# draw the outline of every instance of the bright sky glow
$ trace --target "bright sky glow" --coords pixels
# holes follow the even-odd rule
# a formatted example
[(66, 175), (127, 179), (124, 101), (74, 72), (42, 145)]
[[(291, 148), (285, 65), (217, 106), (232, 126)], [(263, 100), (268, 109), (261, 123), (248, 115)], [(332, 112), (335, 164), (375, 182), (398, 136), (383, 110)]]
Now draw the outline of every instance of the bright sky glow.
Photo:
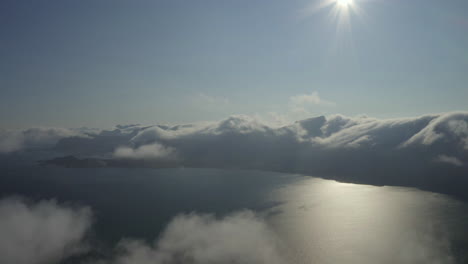
[(171, 0), (152, 1), (134, 0), (97, 1), (93, 0), (65, 1), (4, 0), (0, 9), (2, 45), (0, 52), (0, 127), (9, 128), (39, 126), (71, 126), (107, 127), (121, 123), (179, 123), (221, 119), (233, 114), (286, 113), (290, 107), (290, 99), (318, 93), (322, 101), (334, 102), (330, 104), (309, 103), (311, 115), (329, 114), (360, 115), (383, 117), (409, 116), (468, 109), (468, 52), (468, 0), (441, 1), (437, 0), (267, 0), (261, 1), (241, 0), (193, 1)]
[(354, 1), (350, 0), (336, 0), (336, 3), (341, 7), (349, 7), (347, 6), (352, 5), (352, 2)]

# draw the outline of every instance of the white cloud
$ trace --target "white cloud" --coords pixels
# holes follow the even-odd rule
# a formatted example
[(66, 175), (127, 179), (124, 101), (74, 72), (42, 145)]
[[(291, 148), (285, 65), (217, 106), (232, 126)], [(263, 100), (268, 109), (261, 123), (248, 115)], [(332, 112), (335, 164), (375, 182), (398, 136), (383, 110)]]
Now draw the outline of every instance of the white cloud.
[(31, 264), (57, 263), (68, 256), (79, 253), (84, 249), (83, 239), (91, 223), (91, 211), (87, 208), (70, 208), (58, 205), (54, 200), (42, 201), (36, 204), (30, 204), (22, 200), (14, 198), (0, 200), (0, 263)]
[[(115, 255), (109, 259), (98, 260), (94, 263), (135, 264), (164, 263), (168, 264), (185, 263), (199, 264), (210, 263), (218, 263), (273, 264), (286, 263), (282, 257), (279, 241), (263, 219), (251, 211), (241, 211), (219, 218), (209, 214), (185, 214), (175, 217), (168, 225), (153, 246), (139, 240), (123, 239), (117, 246)], [(15, 198), (8, 198), (0, 201), (0, 263), (29, 264), (59, 263), (70, 256), (86, 252), (85, 235), (91, 225), (91, 209), (84, 207), (71, 208), (58, 205), (54, 200), (45, 200), (34, 204)]]
[[(461, 112), (422, 116), (411, 118), (381, 119), (365, 117), (348, 117), (340, 115), (314, 117), (281, 127), (267, 125), (258, 119), (247, 116), (233, 116), (219, 122), (162, 128), (154, 127), (143, 130), (130, 140), (132, 145), (141, 146), (156, 143), (175, 148), (183, 166), (251, 168), (317, 175), (325, 177), (335, 177), (355, 182), (379, 184), (393, 184), (413, 186), (432, 186), (431, 191), (437, 189), (437, 179), (441, 173), (436, 170), (444, 168), (440, 162), (440, 155), (448, 155), (451, 159), (443, 158), (445, 162), (449, 161), (453, 164), (464, 164), (468, 155), (466, 144), (466, 122), (468, 122), (468, 113)], [(464, 166), (458, 166), (459, 170), (450, 171), (458, 175), (463, 173)], [(460, 177), (448, 174), (444, 180), (449, 181)]]
[[(468, 112), (454, 112), (406, 118), (380, 119), (365, 117), (350, 117), (338, 115), (313, 117), (282, 126), (264, 123), (261, 119), (243, 115), (236, 115), (217, 122), (211, 122), (170, 126), (159, 125), (146, 127), (142, 126), (122, 127), (112, 131), (105, 131), (86, 139), (62, 139), (68, 153), (84, 156), (112, 155), (116, 158), (134, 159), (130, 165), (155, 167), (168, 166), (182, 166), (255, 169), (310, 174), (356, 182), (378, 184), (395, 184), (438, 189), (437, 179), (445, 167), (441, 162), (433, 162), (443, 155), (452, 157), (452, 164), (468, 163)], [(447, 181), (461, 178), (455, 175), (466, 174), (466, 166), (456, 166), (443, 181)], [(116, 162), (111, 162), (109, 166), (129, 166)]]
[(127, 159), (170, 159), (175, 158), (176, 153), (175, 149), (170, 147), (166, 147), (162, 145), (157, 143), (147, 145), (143, 145), (137, 148), (125, 147), (118, 147), (114, 153), (114, 157), (118, 158)]
[[(222, 218), (207, 214), (183, 214), (176, 217), (171, 221), (153, 245), (137, 240), (123, 238), (116, 247), (113, 255), (103, 259), (89, 260), (85, 263), (104, 264), (146, 264), (155, 263), (166, 264), (189, 263), (195, 264), (216, 263), (271, 264), (287, 263), (284, 259), (279, 240), (262, 217), (251, 211), (247, 210), (233, 213)], [(91, 227), (91, 210), (86, 207), (67, 207), (59, 205), (53, 200), (45, 200), (35, 203), (26, 202), (16, 198), (6, 198), (0, 201), (0, 263), (29, 264), (49, 264), (60, 263), (71, 256), (79, 256), (91, 249), (85, 242), (85, 236)]]
[(241, 211), (222, 218), (217, 218), (212, 215), (204, 214), (197, 214), (179, 215), (171, 221), (157, 242), (153, 245), (149, 245), (143, 242), (135, 240), (124, 240), (117, 246), (120, 253), (113, 262), (117, 264), (137, 264), (164, 263), (168, 264), (185, 263), (199, 264), (214, 263), (273, 264), (285, 263), (280, 250), (279, 242), (274, 234), (263, 220), (251, 211)]
[(335, 103), (324, 99), (319, 96), (318, 92), (315, 91), (309, 94), (304, 94), (292, 96), (289, 99), (289, 103), (291, 111), (296, 112), (301, 112), (308, 113), (307, 108), (311, 106), (333, 106), (336, 104)]
[[(336, 162), (336, 154), (343, 150), (353, 149), (355, 155), (364, 159), (371, 149), (378, 156), (391, 152), (398, 157), (407, 154), (415, 148), (426, 148), (422, 156), (418, 154), (412, 159), (424, 162), (423, 157), (428, 158), (425, 162), (429, 163), (442, 154), (450, 155), (463, 161), (466, 156), (468, 137), (468, 113), (460, 112), (435, 115), (428, 115), (412, 118), (380, 119), (365, 117), (349, 117), (338, 115), (314, 117), (283, 126), (274, 126), (264, 123), (260, 119), (242, 115), (238, 115), (216, 122), (169, 126), (134, 127), (131, 131), (119, 132), (119, 129), (92, 138), (94, 145), (99, 146), (104, 143), (106, 147), (112, 146), (114, 141), (109, 141), (107, 137), (114, 139), (118, 135), (126, 135), (115, 143), (113, 155), (118, 158), (147, 159), (161, 159), (173, 157), (177, 151), (178, 158), (195, 165), (203, 159), (204, 166), (218, 167), (219, 163), (250, 167), (250, 162), (257, 162), (263, 164), (270, 163), (280, 159), (292, 159), (297, 166), (302, 159), (304, 163), (313, 164), (315, 157), (321, 156), (323, 162), (326, 156), (330, 163)], [(82, 144), (78, 142), (75, 148), (80, 149)]]
[[(426, 126), (418, 133), (412, 136), (404, 145), (410, 145), (414, 143), (417, 143), (426, 145), (430, 145), (437, 142), (441, 140), (453, 140), (460, 141), (457, 143), (464, 143), (468, 138), (468, 114), (465, 112), (456, 112), (444, 114), (427, 116), (432, 118), (431, 122)], [(462, 147), (468, 149), (466, 145)]]

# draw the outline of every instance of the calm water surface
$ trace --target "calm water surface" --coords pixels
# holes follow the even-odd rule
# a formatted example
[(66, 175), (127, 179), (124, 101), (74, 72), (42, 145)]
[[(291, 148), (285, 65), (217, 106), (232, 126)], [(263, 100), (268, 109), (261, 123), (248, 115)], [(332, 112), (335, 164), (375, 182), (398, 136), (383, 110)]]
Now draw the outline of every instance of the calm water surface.
[(247, 208), (263, 214), (284, 245), (285, 254), (295, 263), (465, 263), (468, 250), (468, 208), (466, 204), (443, 195), (408, 188), (390, 187), (380, 187), (342, 183), (305, 176), (267, 172), (231, 170), (201, 169), (74, 169), (36, 167), (16, 168), (11, 166), (1, 170), (0, 185), (0, 196), (21, 195), (34, 199), (55, 198), (62, 202), (83, 204), (91, 206), (96, 217), (95, 232), (98, 238), (112, 245), (123, 237), (135, 237), (152, 241), (172, 218), (179, 213), (196, 211), (221, 215)]

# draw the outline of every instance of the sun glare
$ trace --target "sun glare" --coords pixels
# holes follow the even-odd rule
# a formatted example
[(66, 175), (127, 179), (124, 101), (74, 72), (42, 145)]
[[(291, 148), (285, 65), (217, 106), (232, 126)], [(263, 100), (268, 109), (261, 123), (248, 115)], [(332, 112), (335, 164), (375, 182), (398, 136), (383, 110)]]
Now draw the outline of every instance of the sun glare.
[(336, 4), (340, 6), (341, 7), (347, 7), (352, 4), (352, 0), (336, 0)]

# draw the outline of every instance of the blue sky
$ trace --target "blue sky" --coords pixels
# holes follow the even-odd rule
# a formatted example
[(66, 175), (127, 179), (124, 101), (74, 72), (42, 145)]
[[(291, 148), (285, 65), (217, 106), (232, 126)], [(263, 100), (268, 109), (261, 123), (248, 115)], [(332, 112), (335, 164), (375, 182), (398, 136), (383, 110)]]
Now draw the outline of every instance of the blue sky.
[(303, 96), (301, 116), (338, 113), (348, 115), (364, 114), (377, 117), (396, 117), (468, 109), (468, 2), (463, 0), (438, 1), (434, 0), (353, 0), (366, 15), (351, 13), (349, 20), (350, 30), (337, 30), (337, 22), (329, 17), (332, 7), (306, 13), (307, 7), (318, 3), (312, 0), (238, 0), (154, 1), (91, 0), (5, 1), (0, 6), (0, 91), (0, 127), (11, 128), (35, 126), (106, 127), (121, 123), (177, 123), (220, 119), (232, 114), (265, 115), (271, 113), (292, 118), (299, 117), (293, 99)]

